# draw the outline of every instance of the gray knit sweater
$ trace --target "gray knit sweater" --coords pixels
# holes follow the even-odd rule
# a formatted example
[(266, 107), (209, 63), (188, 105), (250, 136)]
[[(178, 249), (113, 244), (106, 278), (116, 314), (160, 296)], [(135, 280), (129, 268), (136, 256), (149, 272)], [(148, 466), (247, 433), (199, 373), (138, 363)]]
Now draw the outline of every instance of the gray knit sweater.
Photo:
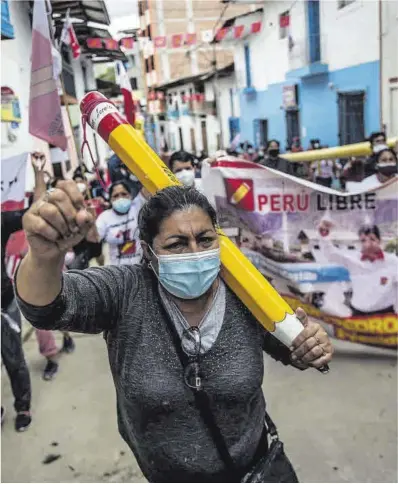
[[(193, 392), (184, 384), (182, 367), (173, 345), (160, 303), (157, 282), (151, 271), (142, 266), (110, 267), (74, 271), (64, 274), (62, 291), (53, 303), (45, 307), (35, 307), (17, 299), (25, 317), (37, 328), (49, 330), (64, 330), (88, 333), (105, 332), (110, 364), (116, 390), (119, 432), (132, 450), (146, 478), (152, 482), (221, 482), (227, 479), (224, 466), (194, 404)], [(250, 465), (261, 437), (265, 404), (261, 386), (263, 378), (263, 349), (285, 364), (289, 362), (289, 351), (261, 328), (237, 297), (227, 288), (225, 316), (222, 327), (215, 343), (202, 358), (201, 367), (204, 379), (204, 387), (211, 400), (212, 410), (237, 467), (243, 471)]]

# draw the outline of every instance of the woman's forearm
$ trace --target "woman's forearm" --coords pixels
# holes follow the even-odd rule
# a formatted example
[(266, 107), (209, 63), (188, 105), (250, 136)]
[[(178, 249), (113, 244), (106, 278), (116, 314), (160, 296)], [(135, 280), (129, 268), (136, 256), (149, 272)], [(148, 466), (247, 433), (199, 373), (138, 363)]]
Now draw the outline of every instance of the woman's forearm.
[(39, 260), (34, 257), (30, 250), (23, 260), (22, 260), (18, 269), (15, 282), (18, 295), (22, 300), (29, 304), (36, 306), (45, 306), (53, 302), (57, 297), (61, 291), (62, 287), (62, 271), (64, 259), (63, 255), (58, 260), (48, 261)]

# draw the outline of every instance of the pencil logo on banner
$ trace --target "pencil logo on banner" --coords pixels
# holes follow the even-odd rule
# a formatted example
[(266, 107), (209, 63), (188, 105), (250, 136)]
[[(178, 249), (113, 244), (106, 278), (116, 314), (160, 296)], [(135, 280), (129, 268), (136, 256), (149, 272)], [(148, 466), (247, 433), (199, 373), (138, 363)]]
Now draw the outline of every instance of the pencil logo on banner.
[(247, 211), (254, 211), (255, 207), (254, 196), (253, 184), (253, 180), (249, 179), (231, 179), (225, 178), (225, 183), (228, 203), (232, 204), (237, 208)]

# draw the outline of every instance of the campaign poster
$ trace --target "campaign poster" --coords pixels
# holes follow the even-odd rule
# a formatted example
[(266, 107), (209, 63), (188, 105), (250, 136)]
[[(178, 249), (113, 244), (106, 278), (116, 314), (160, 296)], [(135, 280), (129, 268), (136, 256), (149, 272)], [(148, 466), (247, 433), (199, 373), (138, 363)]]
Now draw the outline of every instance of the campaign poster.
[(398, 331), (397, 299), (398, 283), (398, 177), (375, 190), (363, 193), (344, 193), (302, 180), (250, 162), (228, 159), (216, 162), (203, 181), (206, 194), (217, 210), (220, 225), (230, 234), (235, 233), (234, 240), (241, 250), (294, 309), (300, 306), (312, 317), (323, 323), (329, 334), (339, 339), (388, 348), (396, 348)]

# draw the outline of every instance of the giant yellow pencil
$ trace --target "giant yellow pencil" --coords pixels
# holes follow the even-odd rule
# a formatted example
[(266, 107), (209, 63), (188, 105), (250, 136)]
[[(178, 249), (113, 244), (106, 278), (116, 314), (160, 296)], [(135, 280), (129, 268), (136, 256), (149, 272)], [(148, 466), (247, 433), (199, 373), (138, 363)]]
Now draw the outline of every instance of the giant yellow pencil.
[[(119, 113), (116, 107), (104, 96), (98, 92), (94, 91), (87, 94), (81, 102), (80, 107), (82, 114), (89, 124), (108, 144), (129, 169), (141, 182), (148, 191), (152, 194), (159, 190), (172, 185), (181, 184), (178, 180), (152, 149), (147, 144), (142, 137)], [(232, 242), (227, 236), (220, 237), (222, 272), (222, 276), (225, 281), (261, 324), (285, 345), (289, 347), (295, 338), (302, 331), (303, 327), (291, 308), (254, 266)], [(328, 368), (326, 364), (320, 371), (327, 374)], [(238, 193), (237, 198), (243, 195)]]
[[(346, 145), (316, 150), (312, 150), (294, 153), (289, 153), (283, 154), (283, 157), (288, 160), (294, 162), (310, 162), (325, 159), (329, 159), (342, 158), (354, 156), (368, 156), (372, 153), (370, 141)], [(388, 139), (386, 144), (391, 148), (395, 147), (398, 141), (398, 137)]]

